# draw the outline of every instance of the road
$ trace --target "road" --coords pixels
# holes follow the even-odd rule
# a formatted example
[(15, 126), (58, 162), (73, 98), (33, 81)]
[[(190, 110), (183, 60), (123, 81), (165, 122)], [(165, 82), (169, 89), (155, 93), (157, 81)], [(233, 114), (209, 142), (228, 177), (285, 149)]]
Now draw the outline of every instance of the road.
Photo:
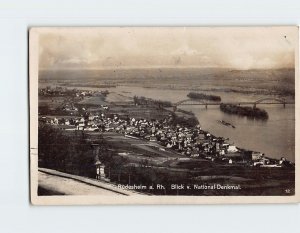
[(39, 168), (38, 175), (38, 182), (39, 190), (42, 190), (43, 193), (47, 195), (51, 194), (54, 195), (108, 195), (106, 196), (119, 195), (127, 196), (134, 195), (139, 195), (139, 193), (121, 189), (119, 189), (112, 184), (106, 182), (73, 175), (64, 173), (49, 169)]

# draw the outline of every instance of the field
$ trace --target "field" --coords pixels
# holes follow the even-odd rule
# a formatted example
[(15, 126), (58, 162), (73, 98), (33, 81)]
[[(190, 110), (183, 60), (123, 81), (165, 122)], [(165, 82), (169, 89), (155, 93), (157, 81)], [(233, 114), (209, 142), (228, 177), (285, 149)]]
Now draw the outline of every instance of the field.
[(132, 102), (133, 100), (133, 98), (129, 96), (126, 95), (126, 93), (120, 94), (121, 93), (110, 92), (107, 97), (106, 100), (109, 102)]
[(39, 100), (38, 98), (39, 103), (39, 107), (43, 107), (48, 106), (49, 108), (54, 110), (55, 109), (61, 106), (62, 106), (65, 101), (65, 97), (53, 97), (39, 96)]
[(170, 113), (170, 111), (164, 109), (160, 109), (153, 107), (142, 106), (128, 105), (129, 104), (123, 105), (117, 105), (111, 104), (110, 107), (109, 112), (112, 114), (118, 114), (120, 115), (133, 117), (139, 119), (146, 119), (150, 120), (152, 119), (156, 119), (160, 120), (166, 118)]
[(102, 96), (93, 96), (89, 97), (90, 96), (86, 97), (81, 101), (80, 101), (76, 104), (83, 105), (106, 105), (107, 103), (104, 99), (104, 97)]

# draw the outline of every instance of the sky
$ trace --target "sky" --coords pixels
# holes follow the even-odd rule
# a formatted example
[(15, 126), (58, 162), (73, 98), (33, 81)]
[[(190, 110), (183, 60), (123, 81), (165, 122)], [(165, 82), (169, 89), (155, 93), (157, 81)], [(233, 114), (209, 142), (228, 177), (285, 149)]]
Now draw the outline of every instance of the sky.
[(210, 67), (239, 69), (243, 70), (252, 69), (264, 69), (293, 68), (295, 63), (295, 49), (297, 45), (298, 27), (243, 27), (239, 28), (225, 27), (218, 28), (210, 27), (141, 27), (111, 27), (106, 28), (44, 28), (39, 35), (39, 69), (120, 69), (143, 68), (203, 68)]

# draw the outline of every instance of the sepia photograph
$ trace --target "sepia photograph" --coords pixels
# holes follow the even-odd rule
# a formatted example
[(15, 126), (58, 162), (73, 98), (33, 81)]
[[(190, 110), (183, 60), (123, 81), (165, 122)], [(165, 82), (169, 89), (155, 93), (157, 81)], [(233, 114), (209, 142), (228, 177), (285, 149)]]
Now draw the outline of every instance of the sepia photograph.
[(33, 204), (43, 205), (54, 204), (191, 204), (295, 202), (299, 201), (296, 171), (297, 167), (296, 154), (296, 95), (299, 84), (297, 79), (298, 69), (299, 32), (296, 26), (267, 27), (56, 27), (31, 28), (29, 32), (29, 83), (30, 113), (30, 172), (31, 200)]

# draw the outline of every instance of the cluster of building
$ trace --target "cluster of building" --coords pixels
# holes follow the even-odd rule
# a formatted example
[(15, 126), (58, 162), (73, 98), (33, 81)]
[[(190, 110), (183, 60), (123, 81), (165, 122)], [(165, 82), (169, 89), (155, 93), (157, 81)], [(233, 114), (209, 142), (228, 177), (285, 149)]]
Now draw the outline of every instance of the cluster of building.
[(124, 135), (128, 137), (133, 137), (159, 143), (167, 149), (171, 149), (188, 157), (203, 158), (218, 162), (232, 164), (239, 164), (248, 166), (279, 167), (291, 164), (291, 163), (283, 158), (279, 160), (267, 158), (262, 153), (244, 150), (237, 147), (226, 142), (224, 138), (215, 136), (206, 131), (202, 130), (200, 126), (192, 127), (185, 127), (178, 125), (175, 126), (170, 123), (172, 120), (172, 115), (171, 115), (163, 120), (153, 120), (129, 118), (130, 117), (125, 118), (117, 115), (107, 116), (103, 113), (96, 115), (88, 115), (84, 117), (54, 118), (56, 117), (50, 118), (42, 117), (41, 120), (58, 128), (66, 130), (101, 131), (102, 132), (116, 132)]
[(54, 87), (49, 86), (44, 88), (39, 88), (39, 95), (42, 96), (69, 96), (78, 97), (91, 96), (95, 93), (92, 91), (81, 90), (75, 89), (70, 89), (59, 86), (56, 86)]

